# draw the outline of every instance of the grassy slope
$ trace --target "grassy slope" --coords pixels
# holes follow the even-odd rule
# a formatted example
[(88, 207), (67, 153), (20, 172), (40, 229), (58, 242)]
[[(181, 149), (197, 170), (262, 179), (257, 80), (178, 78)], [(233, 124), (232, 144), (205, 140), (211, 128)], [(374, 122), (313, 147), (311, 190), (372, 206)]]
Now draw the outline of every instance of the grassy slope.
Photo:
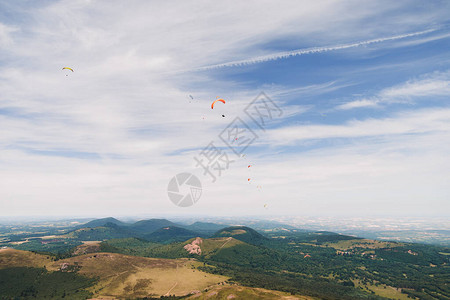
[(408, 295), (401, 293), (401, 289), (397, 289), (393, 287), (382, 284), (378, 286), (371, 284), (367, 284), (365, 285), (358, 280), (353, 280), (353, 283), (354, 281), (356, 287), (361, 288), (369, 292), (372, 291), (377, 295), (383, 297), (385, 297), (391, 299), (396, 299), (405, 300), (412, 299), (407, 297)]
[(364, 248), (373, 249), (386, 248), (399, 247), (404, 245), (403, 243), (391, 242), (387, 242), (374, 240), (364, 239), (356, 239), (352, 240), (344, 240), (336, 242), (332, 242), (324, 243), (324, 245), (326, 245), (330, 247), (332, 247), (338, 250), (346, 250), (354, 248)]
[(205, 299), (246, 299), (250, 300), (267, 299), (278, 299), (293, 300), (295, 299), (304, 300), (317, 299), (312, 297), (295, 295), (291, 295), (287, 293), (259, 288), (254, 288), (246, 287), (235, 285), (223, 285), (225, 286), (218, 285), (200, 293), (198, 293), (187, 298), (188, 299), (196, 299), (200, 300)]
[(90, 296), (86, 288), (93, 284), (92, 279), (79, 276), (75, 273), (57, 272), (51, 272), (59, 269), (49, 256), (34, 253), (27, 251), (12, 249), (0, 249), (0, 280), (0, 298), (8, 299), (23, 295), (30, 297), (36, 297), (39, 299), (60, 299), (65, 296), (70, 299), (85, 299)]
[(83, 244), (76, 247), (73, 251), (73, 255), (79, 255), (97, 252), (101, 251), (100, 250), (100, 245), (101, 241), (83, 241)]
[(0, 249), (0, 268), (25, 267), (30, 267), (41, 268), (45, 266), (50, 266), (53, 262), (49, 256), (38, 254), (32, 252), (13, 249)]
[[(200, 246), (202, 250), (202, 255), (207, 255), (221, 250), (227, 248), (235, 246), (235, 245), (244, 244), (244, 243), (240, 241), (233, 238), (228, 238), (224, 237), (222, 238), (218, 238), (202, 239), (202, 244), (201, 242)], [(187, 242), (190, 243), (195, 239), (192, 239)]]
[(227, 277), (205, 273), (192, 268), (200, 264), (197, 262), (185, 259), (160, 259), (131, 256), (114, 253), (94, 253), (70, 258), (55, 262), (53, 266), (57, 268), (64, 263), (81, 266), (79, 273), (86, 276), (93, 277), (99, 277), (99, 282), (91, 289), (97, 297), (113, 296), (120, 297), (143, 297), (153, 295), (164, 295), (170, 291), (170, 294), (181, 295), (185, 295), (194, 290), (200, 290), (228, 279)]

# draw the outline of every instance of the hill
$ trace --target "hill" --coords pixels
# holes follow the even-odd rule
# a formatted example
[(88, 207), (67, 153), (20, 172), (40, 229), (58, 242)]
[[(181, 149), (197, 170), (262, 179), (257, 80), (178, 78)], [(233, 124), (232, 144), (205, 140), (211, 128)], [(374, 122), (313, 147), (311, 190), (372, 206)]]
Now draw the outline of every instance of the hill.
[(91, 253), (99, 252), (101, 247), (99, 241), (84, 241), (83, 244), (80, 245), (72, 249), (72, 255), (79, 255)]
[[(248, 266), (257, 263), (263, 266), (278, 263), (278, 257), (274, 251), (261, 247), (243, 242), (232, 237), (221, 237), (204, 239), (197, 237), (181, 243), (174, 243), (167, 245), (156, 247), (148, 251), (148, 255), (152, 257), (175, 258), (194, 258), (203, 261), (217, 262), (242, 266)], [(276, 259), (276, 263), (272, 261)]]
[(126, 233), (130, 236), (135, 236), (149, 234), (159, 229), (164, 227), (175, 226), (182, 227), (182, 226), (165, 219), (155, 219), (141, 220), (136, 222), (132, 224), (125, 223), (111, 217), (106, 218), (96, 219), (85, 224), (79, 225), (75, 227), (77, 229), (90, 228), (107, 227), (114, 228), (118, 230), (121, 229), (122, 232)]
[(53, 267), (60, 269), (74, 267), (78, 269), (78, 274), (92, 278), (98, 278), (98, 281), (90, 290), (96, 298), (116, 297), (125, 299), (156, 296), (162, 296), (168, 294), (180, 296), (187, 295), (195, 291), (202, 290), (212, 285), (226, 281), (228, 277), (206, 273), (195, 268), (202, 264), (186, 259), (168, 259), (148, 258), (118, 254), (119, 253), (92, 253), (61, 260), (53, 263)]
[(124, 238), (120, 239), (113, 239), (105, 241), (100, 244), (100, 252), (110, 252), (131, 255), (149, 257), (149, 251), (154, 248), (161, 246), (161, 244), (155, 243), (139, 238)]
[(232, 237), (241, 241), (252, 244), (257, 245), (261, 245), (267, 242), (268, 239), (253, 229), (245, 226), (230, 226), (232, 227), (227, 227), (220, 230), (215, 233), (212, 237)]
[(0, 291), (1, 299), (49, 299), (53, 300), (62, 299), (70, 299), (79, 300), (91, 298), (92, 294), (86, 289), (94, 284), (95, 279), (85, 277), (73, 272), (61, 272), (63, 271), (50, 272), (44, 268), (16, 267), (10, 268), (0, 269)]
[(31, 267), (40, 268), (48, 266), (52, 263), (52, 259), (48, 256), (35, 253), (32, 252), (13, 249), (0, 249), (0, 268), (23, 267)]
[(271, 290), (264, 289), (260, 288), (254, 288), (242, 286), (234, 284), (227, 284), (221, 285), (214, 286), (208, 289), (201, 292), (195, 294), (185, 299), (209, 299), (213, 300), (218, 299), (234, 299), (263, 300), (267, 299), (302, 300), (306, 300), (319, 299), (315, 298), (306, 296), (292, 295), (288, 293)]
[(0, 249), (0, 299), (60, 299), (64, 298), (73, 299), (86, 299), (92, 295), (85, 289), (93, 284), (94, 280), (79, 275), (75, 273), (68, 273), (60, 272), (54, 265), (53, 257), (48, 256), (26, 251), (11, 249)]
[(197, 232), (208, 234), (213, 234), (224, 227), (224, 225), (216, 224), (217, 223), (203, 222), (196, 222), (192, 224), (187, 226), (184, 226), (184, 228)]
[(183, 248), (187, 253), (192, 254), (196, 254), (199, 256), (204, 256), (209, 257), (214, 254), (224, 249), (231, 248), (237, 245), (245, 244), (243, 242), (230, 237), (226, 238), (225, 236), (220, 238), (213, 238), (205, 239), (197, 238), (189, 240), (185, 242)]
[(135, 223), (129, 226), (128, 228), (133, 231), (137, 233), (143, 234), (143, 235), (152, 233), (161, 228), (165, 227), (176, 226), (180, 227), (179, 225), (165, 219), (151, 219), (147, 220), (142, 220)]
[(65, 235), (65, 237), (82, 241), (100, 241), (109, 239), (120, 238), (132, 237), (138, 235), (126, 228), (113, 223), (107, 223), (102, 226), (96, 227), (90, 227), (77, 229)]
[(79, 225), (75, 228), (92, 228), (105, 226), (106, 224), (111, 223), (120, 226), (126, 226), (126, 223), (124, 223), (112, 217), (110, 217), (106, 218), (96, 219), (84, 224)]
[(245, 243), (236, 239), (227, 237), (203, 239), (199, 237), (195, 237), (183, 242), (178, 242), (164, 245), (137, 238), (116, 239), (105, 241), (101, 243), (101, 250), (111, 252), (125, 254), (136, 255), (148, 257), (173, 258), (198, 258), (218, 252), (219, 250)]
[(228, 277), (206, 273), (196, 269), (201, 263), (185, 259), (160, 259), (131, 256), (114, 253), (94, 253), (53, 261), (46, 256), (30, 252), (11, 249), (0, 249), (0, 293), (10, 299), (23, 296), (30, 298), (49, 299), (84, 299), (93, 297), (100, 298), (130, 298), (162, 296), (168, 293), (179, 296), (187, 295), (197, 292), (226, 281)]
[(149, 234), (143, 236), (142, 238), (152, 242), (161, 243), (168, 243), (184, 241), (191, 238), (198, 236), (199, 234), (195, 232), (182, 228), (174, 226), (170, 226), (168, 227), (164, 227), (157, 230)]

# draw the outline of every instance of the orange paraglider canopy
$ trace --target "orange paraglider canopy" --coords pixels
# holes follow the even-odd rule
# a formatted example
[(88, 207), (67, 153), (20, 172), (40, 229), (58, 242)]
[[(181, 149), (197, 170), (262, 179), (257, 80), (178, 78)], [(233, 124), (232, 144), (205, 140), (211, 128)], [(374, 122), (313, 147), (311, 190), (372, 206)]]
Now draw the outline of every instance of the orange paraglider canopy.
[(225, 104), (225, 100), (221, 99), (218, 99), (214, 101), (211, 105), (211, 109), (213, 109), (216, 102), (220, 101), (221, 102)]

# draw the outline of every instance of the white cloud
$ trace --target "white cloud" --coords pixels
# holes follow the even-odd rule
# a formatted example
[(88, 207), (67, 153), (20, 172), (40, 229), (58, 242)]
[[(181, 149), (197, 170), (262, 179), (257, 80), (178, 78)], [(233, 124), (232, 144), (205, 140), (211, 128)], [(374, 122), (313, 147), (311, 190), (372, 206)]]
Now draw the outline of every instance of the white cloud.
[(450, 131), (450, 109), (439, 109), (434, 109), (405, 112), (400, 113), (396, 116), (383, 119), (368, 119), (360, 121), (353, 120), (341, 125), (315, 125), (293, 126), (272, 130), (268, 133), (269, 139), (271, 145), (278, 145), (289, 144), (304, 140), (339, 138), (356, 138), (378, 136), (426, 133), (431, 132), (446, 132)]
[(15, 26), (9, 26), (0, 22), (0, 48), (5, 48), (6, 50), (8, 46), (9, 47), (13, 44), (13, 40), (12, 33), (17, 32), (19, 29)]
[(378, 102), (377, 100), (365, 99), (361, 99), (363, 100), (358, 100), (345, 103), (337, 106), (336, 109), (341, 110), (347, 110), (356, 108), (367, 107), (376, 107)]
[(400, 85), (390, 88), (384, 90), (380, 92), (380, 97), (383, 98), (392, 100), (409, 98), (416, 97), (422, 97), (441, 96), (450, 95), (450, 72), (438, 72), (426, 76), (425, 78), (420, 79), (412, 80)]
[(410, 80), (404, 83), (388, 88), (386, 88), (380, 91), (375, 95), (370, 98), (360, 99), (341, 104), (334, 108), (338, 110), (346, 110), (364, 107), (378, 107), (393, 103), (410, 103), (422, 99), (426, 101), (433, 100), (437, 97), (446, 96), (450, 95), (450, 71), (444, 72), (436, 72), (424, 75), (419, 78)]

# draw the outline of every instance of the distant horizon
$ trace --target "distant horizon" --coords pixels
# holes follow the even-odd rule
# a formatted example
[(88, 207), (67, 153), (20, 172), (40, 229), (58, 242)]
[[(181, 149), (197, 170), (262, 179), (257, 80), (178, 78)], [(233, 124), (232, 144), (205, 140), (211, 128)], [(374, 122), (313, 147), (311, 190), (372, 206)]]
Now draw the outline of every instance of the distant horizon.
[(317, 215), (309, 214), (300, 214), (296, 215), (276, 214), (270, 215), (266, 214), (256, 215), (238, 215), (224, 214), (220, 215), (208, 214), (168, 214), (160, 213), (158, 214), (135, 214), (119, 215), (109, 214), (105, 215), (99, 214), (71, 215), (58, 215), (60, 214), (51, 215), (0, 215), (0, 219), (5, 218), (62, 218), (66, 219), (87, 218), (106, 218), (110, 217), (118, 219), (121, 218), (155, 218), (164, 216), (168, 217), (185, 218), (195, 217), (206, 218), (259, 218), (268, 219), (276, 217), (297, 218), (295, 217), (310, 218), (334, 218), (338, 219), (347, 218), (357, 218), (361, 219), (372, 218), (399, 218), (406, 219), (410, 218), (419, 219), (449, 218), (449, 215), (445, 214), (437, 215), (411, 215), (407, 214), (403, 215), (394, 214), (390, 215), (386, 214), (358, 215), (357, 214), (351, 215), (350, 214), (346, 215), (316, 214)]
[(34, 217), (0, 217), (0, 228), (13, 226), (17, 229), (27, 225), (62, 228), (76, 228), (92, 221), (112, 218), (122, 222), (126, 226), (130, 226), (142, 220), (167, 220), (182, 228), (199, 222), (216, 224), (224, 227), (233, 226), (246, 226), (258, 230), (262, 230), (270, 228), (296, 228), (301, 231), (327, 231), (341, 234), (374, 239), (424, 243), (450, 246), (450, 221), (445, 217), (436, 217), (432, 218), (408, 216), (404, 218), (383, 216), (367, 218), (357, 217), (340, 217), (332, 216), (328, 217), (320, 216), (316, 217), (310, 216), (297, 217), (279, 216), (204, 216), (154, 215), (150, 216), (124, 216), (86, 217)]

